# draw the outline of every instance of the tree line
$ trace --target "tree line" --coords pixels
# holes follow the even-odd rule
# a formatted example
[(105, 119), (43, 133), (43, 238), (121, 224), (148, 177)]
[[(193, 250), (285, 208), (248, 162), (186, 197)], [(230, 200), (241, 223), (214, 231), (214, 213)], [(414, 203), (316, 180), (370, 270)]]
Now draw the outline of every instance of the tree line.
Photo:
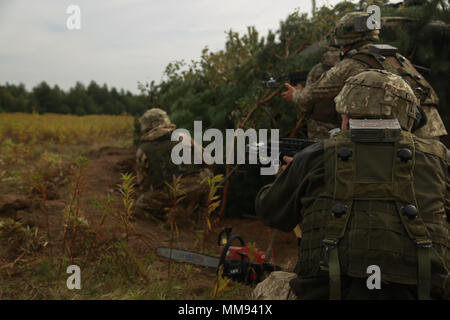
[(43, 81), (28, 92), (24, 84), (8, 84), (0, 85), (0, 112), (20, 112), (29, 113), (33, 112), (42, 113), (73, 114), (78, 115), (103, 114), (117, 115), (122, 114), (139, 115), (145, 112), (147, 97), (144, 95), (135, 95), (128, 91), (118, 90), (113, 87), (110, 88), (105, 84), (101, 86), (94, 81), (91, 81), (88, 86), (78, 82), (71, 88), (67, 91), (62, 90), (58, 85), (52, 87)]

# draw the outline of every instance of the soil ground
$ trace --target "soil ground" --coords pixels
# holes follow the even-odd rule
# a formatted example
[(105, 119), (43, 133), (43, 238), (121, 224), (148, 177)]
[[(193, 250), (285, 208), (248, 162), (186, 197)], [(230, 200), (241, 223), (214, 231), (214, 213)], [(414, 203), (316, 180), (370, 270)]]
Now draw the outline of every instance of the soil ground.
[[(12, 299), (23, 298), (18, 291), (21, 284), (28, 281), (27, 277), (33, 277), (35, 272), (33, 265), (37, 264), (41, 265), (45, 256), (54, 256), (60, 251), (62, 241), (61, 228), (63, 216), (61, 213), (68, 204), (67, 195), (70, 191), (70, 185), (53, 180), (52, 187), (55, 195), (48, 197), (44, 203), (40, 194), (36, 194), (25, 199), (17, 197), (26, 202), (21, 210), (13, 208), (7, 213), (26, 226), (32, 227), (51, 235), (44, 250), (39, 253), (20, 255), (4, 248), (0, 252), (0, 269), (9, 270), (10, 276), (2, 279), (4, 289), (0, 293), (0, 298)], [(102, 226), (102, 230), (116, 230), (117, 232), (106, 232), (104, 237), (115, 238), (123, 236), (114, 221), (106, 219), (102, 225), (103, 216), (98, 204), (110, 201), (113, 209), (121, 210), (121, 200), (117, 185), (121, 183), (121, 173), (134, 173), (136, 148), (105, 147), (87, 154), (88, 163), (83, 175), (80, 202), (80, 210), (91, 226)], [(297, 253), (296, 240), (293, 233), (288, 234), (271, 230), (256, 219), (230, 219), (222, 218), (205, 239), (205, 252), (211, 255), (219, 256), (220, 250), (217, 244), (217, 235), (224, 226), (232, 226), (233, 233), (238, 233), (247, 241), (253, 243), (261, 250), (266, 250), (274, 233), (272, 262), (290, 272), (294, 267)], [(170, 246), (172, 234), (167, 224), (155, 219), (136, 217), (131, 220), (138, 234), (145, 238), (146, 245), (138, 239), (130, 239), (129, 245), (146, 270), (152, 270), (152, 261), (160, 266), (158, 273), (165, 273), (168, 267), (167, 261), (155, 259), (147, 259), (159, 246)], [(188, 267), (173, 262), (171, 277), (178, 278), (179, 286), (186, 288), (178, 295), (161, 295), (160, 298), (207, 298), (216, 283), (215, 270), (199, 267)], [(202, 250), (202, 223), (178, 224), (178, 232), (174, 238), (173, 247), (196, 251)], [(143, 291), (136, 296), (118, 293), (95, 295), (100, 293), (74, 296), (61, 293), (56, 296), (45, 292), (45, 285), (31, 295), (24, 298), (108, 298), (148, 298)], [(250, 297), (251, 287), (241, 286), (235, 292), (231, 290), (227, 298), (236, 299), (245, 299)], [(79, 256), (101, 254), (89, 249), (87, 254), (80, 249)], [(186, 273), (186, 269), (195, 276), (182, 276), (178, 277), (177, 273)], [(81, 231), (77, 241), (82, 241), (85, 235)], [(4, 197), (8, 190), (2, 190)], [(89, 264), (92, 260), (82, 260)], [(126, 281), (120, 285), (127, 287)], [(160, 297), (153, 294), (151, 298)], [(64, 280), (68, 275), (63, 275)]]
[[(87, 206), (95, 199), (101, 199), (106, 192), (112, 192), (120, 182), (120, 173), (134, 172), (136, 148), (114, 148), (106, 147), (90, 155), (90, 162), (85, 174), (87, 187), (83, 200), (84, 205)], [(271, 231), (256, 219), (223, 219), (216, 225), (210, 237), (207, 237), (208, 245), (213, 247), (217, 245), (217, 236), (222, 228), (229, 225), (233, 228), (233, 232), (241, 235), (245, 241), (252, 242), (261, 250), (265, 250), (269, 245), (272, 233), (275, 232), (274, 241), (274, 252), (273, 256), (278, 264), (285, 266), (295, 263), (297, 254), (296, 239), (293, 233), (286, 233)], [(170, 231), (165, 229), (161, 230), (161, 225), (150, 219), (137, 218), (135, 225), (138, 231), (152, 239), (152, 244), (156, 247), (169, 245), (170, 239)], [(176, 247), (192, 250), (196, 250), (196, 243), (191, 241), (195, 236), (194, 232), (196, 228), (191, 225), (186, 227), (179, 226), (180, 235)], [(217, 253), (219, 253), (219, 249), (217, 246)]]

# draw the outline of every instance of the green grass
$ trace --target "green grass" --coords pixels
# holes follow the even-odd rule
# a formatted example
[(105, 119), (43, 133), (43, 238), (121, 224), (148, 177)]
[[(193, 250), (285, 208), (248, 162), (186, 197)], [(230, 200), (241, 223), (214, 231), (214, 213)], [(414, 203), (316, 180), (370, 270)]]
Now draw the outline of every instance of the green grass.
[[(144, 300), (148, 299), (167, 300), (185, 299), (189, 300), (202, 299), (211, 299), (215, 280), (215, 272), (210, 269), (199, 268), (177, 263), (172, 263), (171, 279), (167, 278), (167, 266), (152, 255), (140, 258), (145, 270), (148, 280), (144, 279), (140, 274), (139, 269), (121, 243), (115, 243), (100, 256), (96, 256), (88, 259), (81, 259), (75, 262), (81, 269), (82, 290), (67, 290), (66, 282), (70, 274), (65, 273), (69, 263), (55, 258), (43, 257), (29, 264), (20, 264), (11, 269), (7, 268), (0, 272), (0, 282), (2, 290), (0, 299), (22, 299), (26, 300), (33, 299), (67, 300), (76, 299), (90, 300), (95, 299), (118, 300), (122, 299), (131, 300)], [(238, 283), (233, 283), (218, 295), (217, 299), (245, 299), (249, 297), (251, 288)]]

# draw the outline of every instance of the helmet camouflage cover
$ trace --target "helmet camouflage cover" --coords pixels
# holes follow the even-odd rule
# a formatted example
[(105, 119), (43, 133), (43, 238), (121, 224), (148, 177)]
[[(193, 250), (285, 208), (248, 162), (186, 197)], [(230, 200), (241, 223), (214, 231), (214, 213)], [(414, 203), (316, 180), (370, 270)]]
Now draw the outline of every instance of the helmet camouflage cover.
[(411, 131), (418, 112), (419, 101), (408, 84), (401, 77), (389, 72), (382, 70), (370, 69), (359, 74), (349, 78), (345, 83), (344, 87), (335, 99), (336, 107), (336, 111), (340, 114), (346, 114), (353, 118), (380, 119), (392, 119), (397, 118), (401, 126), (404, 130)]
[(360, 31), (355, 29), (356, 20), (364, 17), (368, 17), (370, 14), (366, 12), (350, 12), (343, 16), (338, 22), (334, 31), (334, 37), (330, 37), (329, 41), (332, 41), (334, 46), (344, 46), (353, 44), (358, 42), (365, 41), (375, 42), (379, 40), (379, 29)]

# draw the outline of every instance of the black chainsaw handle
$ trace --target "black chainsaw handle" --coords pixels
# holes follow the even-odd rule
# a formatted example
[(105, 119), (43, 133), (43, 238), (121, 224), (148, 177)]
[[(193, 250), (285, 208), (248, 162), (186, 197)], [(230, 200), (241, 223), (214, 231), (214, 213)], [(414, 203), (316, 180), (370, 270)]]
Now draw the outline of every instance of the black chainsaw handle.
[[(222, 229), (218, 236), (218, 240), (217, 240), (219, 247), (225, 246), (227, 244), (230, 237), (232, 231), (232, 227), (228, 226), (223, 228)], [(226, 234), (226, 238), (223, 237), (224, 234)], [(225, 238), (225, 242), (223, 241)]]
[(224, 262), (228, 251), (234, 240), (238, 239), (240, 241), (241, 245), (241, 246), (245, 246), (245, 243), (243, 239), (240, 235), (236, 234), (228, 238), (228, 240), (222, 251), (217, 268), (216, 273), (218, 273), (220, 269), (220, 267)]

